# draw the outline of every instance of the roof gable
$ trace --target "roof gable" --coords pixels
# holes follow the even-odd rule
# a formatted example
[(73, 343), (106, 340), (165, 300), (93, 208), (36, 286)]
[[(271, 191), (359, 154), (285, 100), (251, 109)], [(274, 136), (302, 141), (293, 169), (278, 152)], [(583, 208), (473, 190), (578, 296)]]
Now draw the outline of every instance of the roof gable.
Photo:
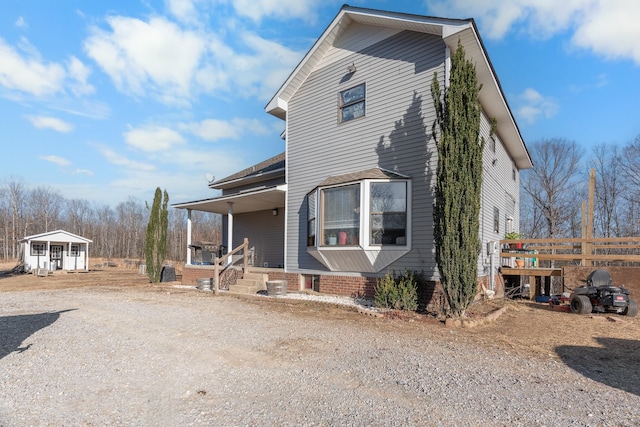
[(449, 19), (399, 13), (352, 7), (345, 5), (286, 80), (282, 86), (265, 107), (267, 112), (286, 121), (289, 102), (298, 89), (321, 62), (325, 55), (352, 24), (356, 23), (387, 28), (420, 32), (440, 36), (451, 52), (456, 52), (459, 43), (464, 47), (466, 58), (475, 64), (478, 81), (482, 86), (479, 96), (481, 105), (487, 116), (497, 121), (497, 131), (518, 168), (523, 169), (532, 167), (532, 162), (514, 118), (508, 105), (497, 77), (479, 35), (473, 19)]
[(24, 237), (20, 242), (33, 241), (52, 241), (56, 242), (79, 243), (92, 243), (92, 240), (85, 238), (63, 230), (57, 230), (34, 235)]

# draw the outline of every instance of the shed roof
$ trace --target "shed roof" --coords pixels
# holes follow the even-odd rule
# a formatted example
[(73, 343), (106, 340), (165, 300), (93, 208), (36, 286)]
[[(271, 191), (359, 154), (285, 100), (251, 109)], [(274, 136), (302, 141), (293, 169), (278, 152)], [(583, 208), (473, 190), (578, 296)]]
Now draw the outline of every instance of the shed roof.
[(92, 243), (92, 240), (85, 238), (63, 230), (57, 230), (29, 236), (27, 236), (20, 240), (20, 243), (24, 242), (37, 241), (49, 241), (53, 242), (76, 243)]

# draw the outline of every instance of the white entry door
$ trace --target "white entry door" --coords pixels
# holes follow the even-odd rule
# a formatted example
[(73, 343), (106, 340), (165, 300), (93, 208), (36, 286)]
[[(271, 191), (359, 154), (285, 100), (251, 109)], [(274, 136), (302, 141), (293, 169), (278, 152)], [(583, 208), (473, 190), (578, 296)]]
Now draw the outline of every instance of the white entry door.
[(55, 270), (60, 269), (62, 269), (62, 260), (63, 246), (61, 245), (51, 245), (50, 250), (50, 259), (51, 265)]

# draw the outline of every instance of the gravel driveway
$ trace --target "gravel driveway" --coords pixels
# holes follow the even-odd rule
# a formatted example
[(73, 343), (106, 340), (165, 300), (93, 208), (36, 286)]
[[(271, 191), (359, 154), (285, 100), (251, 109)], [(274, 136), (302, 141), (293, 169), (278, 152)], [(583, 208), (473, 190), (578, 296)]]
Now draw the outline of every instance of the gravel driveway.
[[(136, 426), (245, 425), (412, 425), (635, 426), (640, 425), (640, 387), (620, 389), (590, 379), (553, 357), (544, 360), (514, 356), (502, 350), (484, 348), (455, 338), (457, 331), (422, 324), (376, 318), (320, 304), (213, 296), (199, 291), (164, 292), (87, 288), (65, 290), (0, 293), (0, 426), (73, 426), (132, 425)], [(638, 375), (638, 365), (622, 375)]]

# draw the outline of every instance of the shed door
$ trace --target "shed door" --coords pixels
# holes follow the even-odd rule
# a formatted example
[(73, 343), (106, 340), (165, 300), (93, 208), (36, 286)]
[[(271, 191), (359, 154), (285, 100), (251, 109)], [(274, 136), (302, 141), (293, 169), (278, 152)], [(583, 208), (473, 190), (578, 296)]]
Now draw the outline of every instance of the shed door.
[(54, 269), (62, 269), (62, 260), (63, 246), (61, 245), (51, 245), (50, 250), (50, 260), (51, 264)]

